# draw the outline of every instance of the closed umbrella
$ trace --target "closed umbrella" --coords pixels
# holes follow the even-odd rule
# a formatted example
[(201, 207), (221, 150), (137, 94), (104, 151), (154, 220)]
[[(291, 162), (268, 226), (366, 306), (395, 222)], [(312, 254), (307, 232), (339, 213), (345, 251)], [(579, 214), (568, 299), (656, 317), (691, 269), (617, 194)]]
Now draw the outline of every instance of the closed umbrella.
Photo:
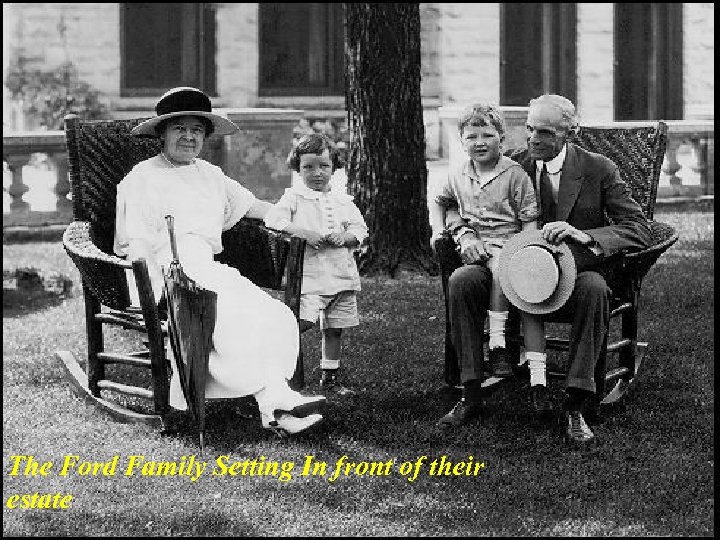
[(208, 371), (208, 366), (216, 315), (216, 293), (202, 287), (186, 275), (179, 261), (175, 238), (173, 217), (169, 215), (166, 218), (171, 245), (173, 259), (168, 269), (163, 272), (165, 292), (168, 306), (169, 339), (175, 359), (175, 368), (178, 372), (183, 393), (189, 410), (198, 432), (201, 452), (204, 452), (205, 400), (205, 388)]

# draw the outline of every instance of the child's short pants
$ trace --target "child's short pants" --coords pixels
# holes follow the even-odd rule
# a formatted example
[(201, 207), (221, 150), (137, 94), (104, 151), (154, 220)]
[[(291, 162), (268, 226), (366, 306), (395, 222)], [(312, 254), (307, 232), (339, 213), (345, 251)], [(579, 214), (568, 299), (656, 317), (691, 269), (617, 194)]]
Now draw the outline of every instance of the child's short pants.
[(345, 328), (359, 326), (359, 320), (357, 308), (356, 291), (342, 291), (334, 295), (301, 294), (300, 307), (300, 319), (314, 323), (320, 319), (320, 326), (322, 329), (327, 328)]

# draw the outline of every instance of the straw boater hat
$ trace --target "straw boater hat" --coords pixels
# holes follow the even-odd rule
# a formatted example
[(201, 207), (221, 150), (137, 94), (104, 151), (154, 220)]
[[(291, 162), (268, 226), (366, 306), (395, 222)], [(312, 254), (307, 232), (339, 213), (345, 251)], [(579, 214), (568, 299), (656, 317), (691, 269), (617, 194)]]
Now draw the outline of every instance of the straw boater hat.
[(544, 314), (552, 312), (564, 305), (572, 293), (577, 273), (574, 259), (571, 250), (565, 242), (555, 245), (544, 240), (541, 231), (524, 231), (513, 236), (505, 242), (499, 258), (499, 280), (504, 294), (513, 305), (525, 312), (535, 314)]
[(157, 116), (140, 123), (131, 131), (132, 135), (156, 136), (156, 126), (164, 120), (180, 116), (196, 116), (205, 118), (212, 123), (216, 135), (229, 135), (239, 130), (238, 126), (228, 119), (213, 113), (210, 99), (205, 93), (198, 89), (190, 87), (178, 87), (169, 90), (161, 96), (155, 108)]

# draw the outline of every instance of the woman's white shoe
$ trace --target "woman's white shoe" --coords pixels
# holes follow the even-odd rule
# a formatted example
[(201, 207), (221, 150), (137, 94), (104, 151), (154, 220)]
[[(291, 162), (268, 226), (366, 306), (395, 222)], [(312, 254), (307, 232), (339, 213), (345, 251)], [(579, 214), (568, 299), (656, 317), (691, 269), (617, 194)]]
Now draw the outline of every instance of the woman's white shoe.
[(262, 414), (262, 419), (263, 427), (273, 431), (282, 436), (287, 434), (294, 435), (310, 428), (322, 421), (323, 417), (319, 414), (313, 414), (303, 417), (298, 417), (287, 414), (277, 414), (273, 417)]
[(287, 413), (293, 416), (302, 417), (315, 413), (320, 413), (327, 402), (327, 398), (321, 395), (311, 396), (304, 396), (298, 392), (292, 391), (282, 400), (275, 403), (275, 410), (279, 413)]

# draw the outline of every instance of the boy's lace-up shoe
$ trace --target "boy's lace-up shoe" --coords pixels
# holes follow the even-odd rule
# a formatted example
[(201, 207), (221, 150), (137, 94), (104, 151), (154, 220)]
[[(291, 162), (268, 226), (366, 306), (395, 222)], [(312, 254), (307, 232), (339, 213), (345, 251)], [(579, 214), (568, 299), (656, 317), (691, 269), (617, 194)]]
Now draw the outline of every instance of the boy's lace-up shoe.
[(489, 350), (489, 356), (492, 374), (494, 376), (500, 378), (509, 377), (513, 375), (513, 371), (508, 359), (507, 349), (504, 347), (499, 347)]
[(552, 415), (553, 407), (549, 391), (545, 385), (537, 384), (530, 387), (530, 398), (532, 410), (539, 415), (544, 416)]

